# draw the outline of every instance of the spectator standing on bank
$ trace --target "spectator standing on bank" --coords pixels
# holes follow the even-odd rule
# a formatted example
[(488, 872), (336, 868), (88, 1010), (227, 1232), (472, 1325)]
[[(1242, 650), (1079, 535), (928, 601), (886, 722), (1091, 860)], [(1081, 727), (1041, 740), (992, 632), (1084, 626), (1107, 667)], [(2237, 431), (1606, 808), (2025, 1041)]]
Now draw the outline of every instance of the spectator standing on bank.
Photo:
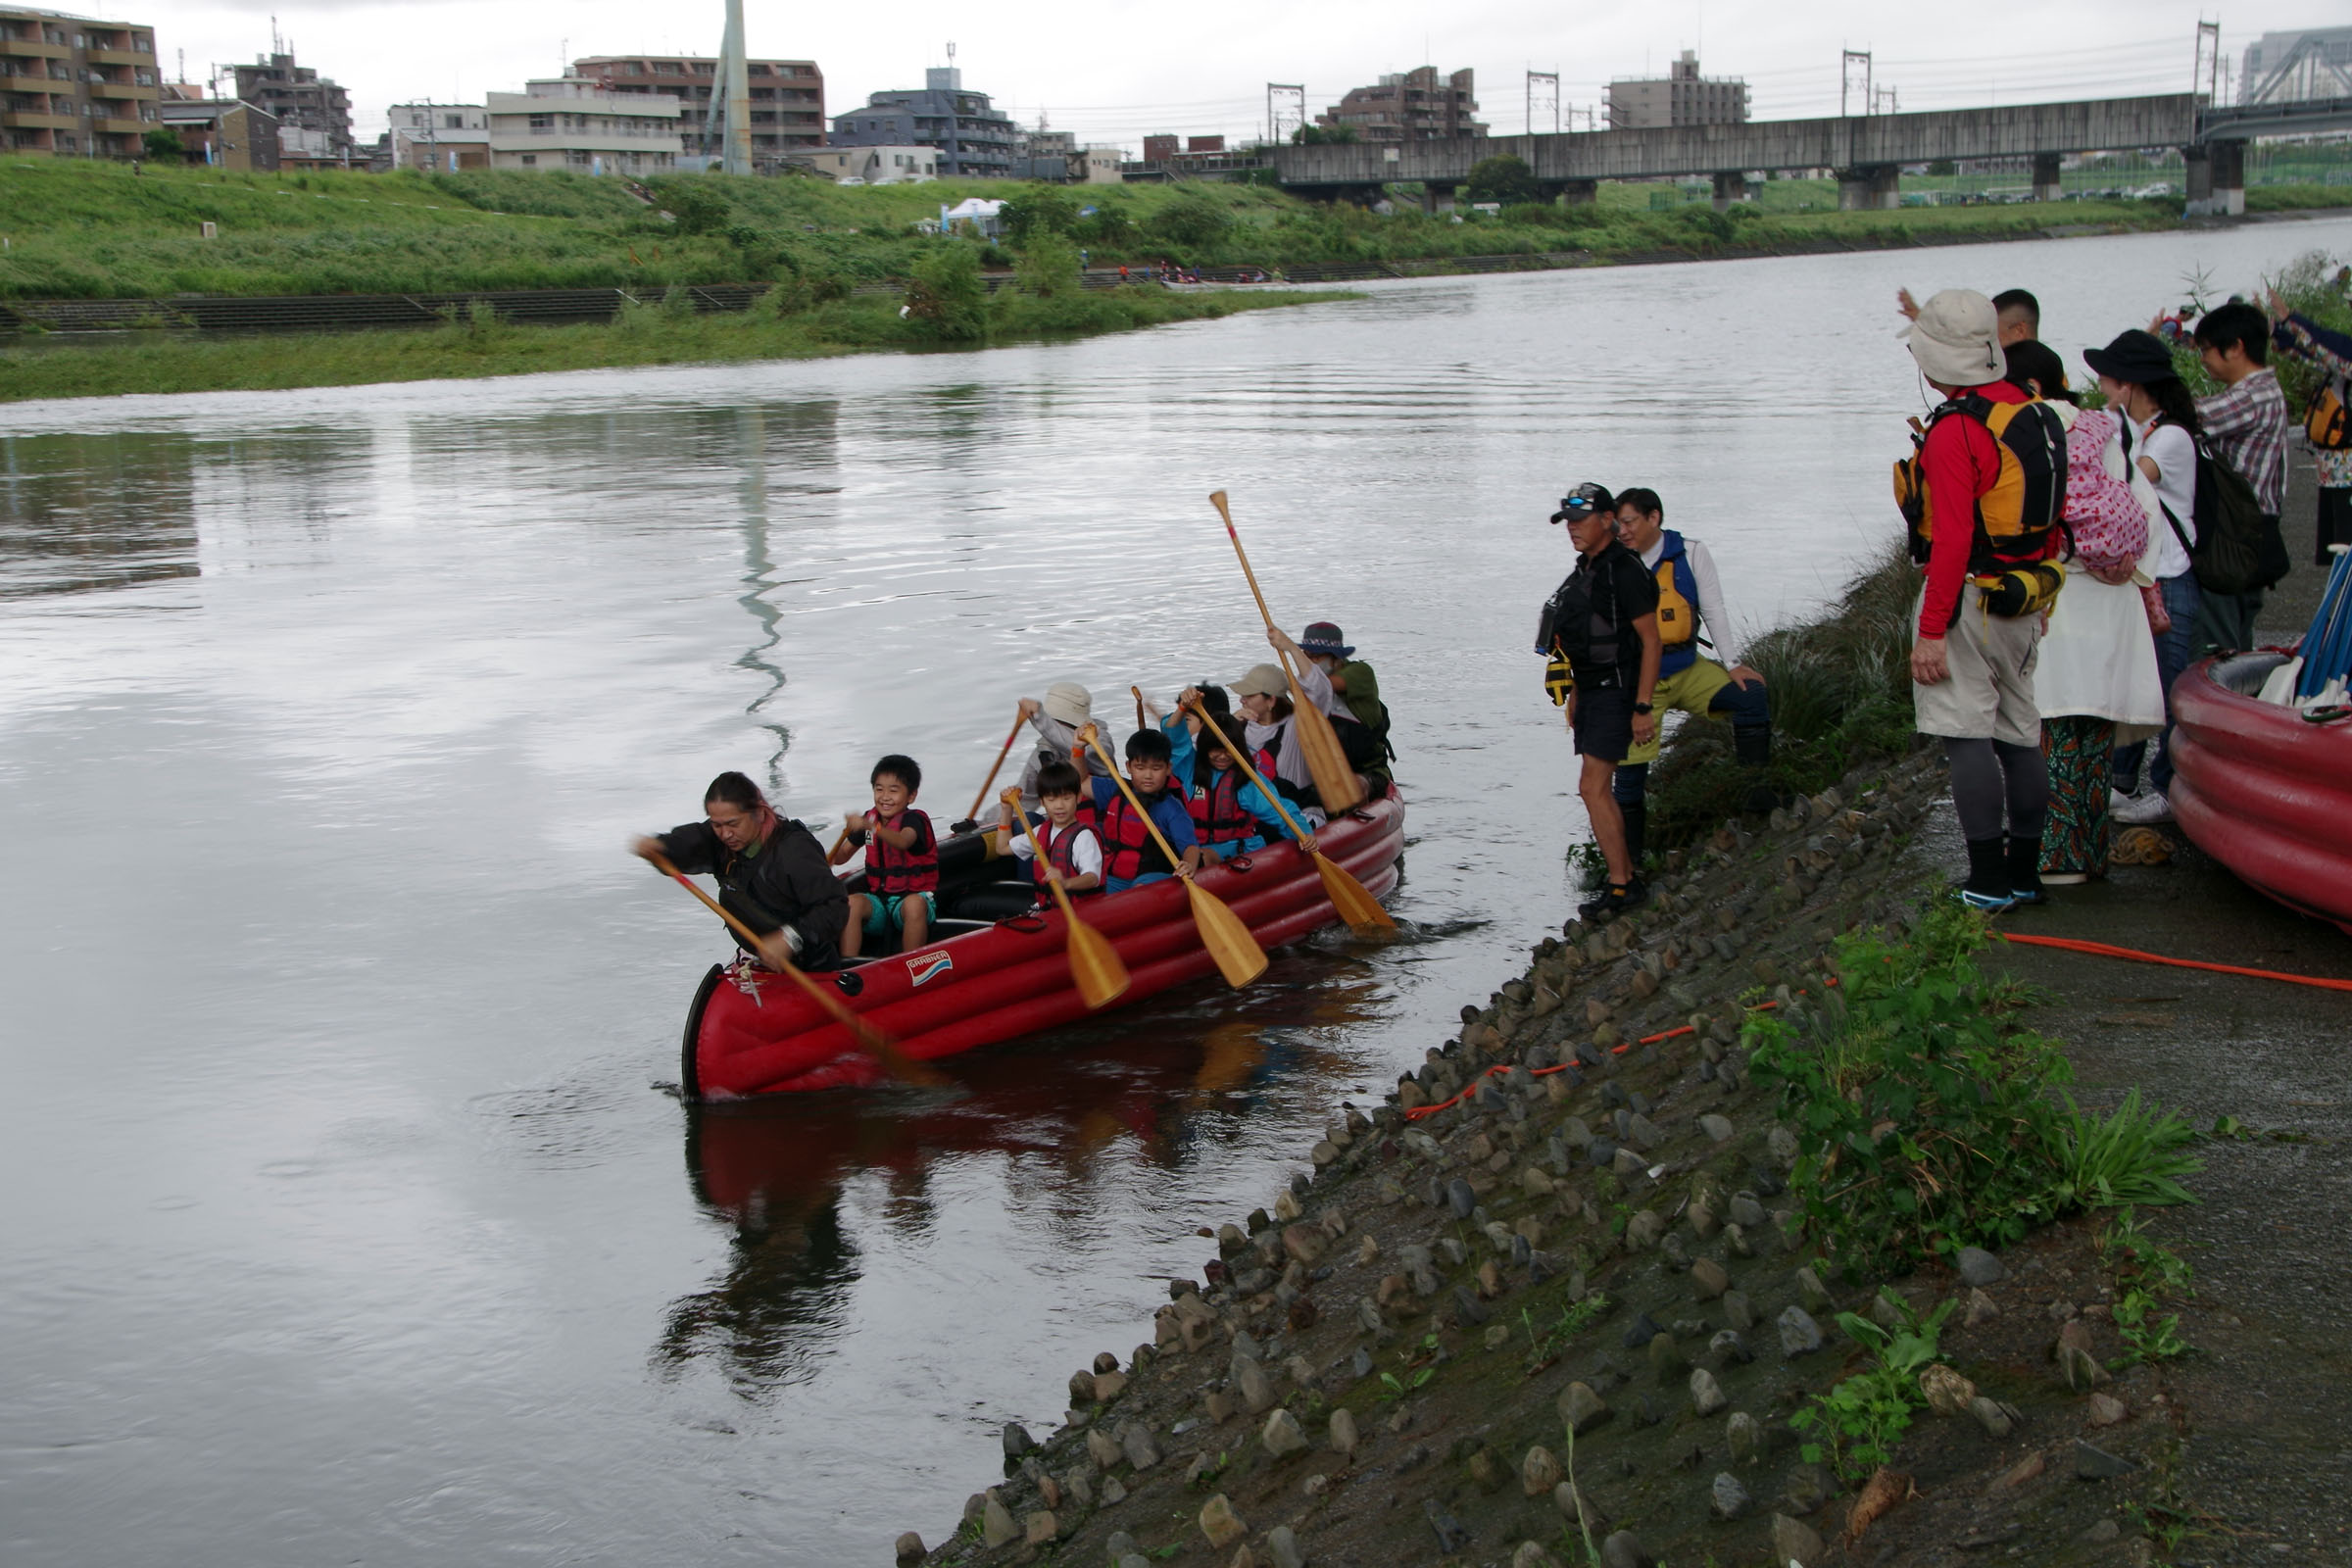
[(2007, 572), (2044, 561), (2055, 550), (2066, 476), (2065, 433), (2056, 415), (2009, 382), (1992, 301), (1971, 290), (1945, 290), (1926, 301), (1905, 337), (1919, 371), (1943, 399), (1920, 436), (1912, 526), (1915, 556), (1926, 546), (1926, 578), (1918, 604), (1911, 662), (1917, 730), (1944, 740), (1956, 811), (1968, 849), (1969, 872), (1957, 897), (1972, 907), (1991, 912), (2043, 898), (2038, 867), (2049, 789), (2034, 677), (2040, 620), (2036, 606), (2009, 606), (1999, 586)]
[[(2073, 546), (2065, 587), (2049, 610), (2033, 675), (2051, 793), (2041, 843), (2041, 882), (2071, 886), (2104, 874), (2110, 856), (2110, 784), (2114, 744), (2144, 738), (2161, 728), (2164, 710), (2147, 608), (2141, 590), (2151, 538), (2152, 491), (2122, 455), (2118, 416), (2105, 410), (2080, 411), (2072, 393), (2059, 393), (2050, 406), (2067, 428), (2067, 486), (2064, 518)], [(2005, 354), (2010, 383), (2044, 398), (2062, 375), (2057, 355), (2038, 341), (2010, 344)]]
[[(2321, 327), (2288, 308), (2274, 290), (2268, 296), (2273, 322), (2273, 346), (2279, 351), (2315, 367), (2328, 379), (2328, 387), (2339, 404), (2352, 404), (2352, 336)], [(2318, 482), (2316, 564), (2331, 566), (2330, 545), (2352, 545), (2352, 445), (2332, 448), (2314, 443)]]
[(2166, 693), (2166, 730), (2141, 779), (2146, 742), (2117, 750), (2114, 774), (2114, 814), (2118, 822), (2151, 824), (2173, 820), (2168, 795), (2173, 770), (2169, 754), (2173, 685), (2189, 662), (2202, 596), (2190, 559), (2197, 539), (2195, 512), (2199, 419), (2194, 398), (2175, 370), (2169, 350), (2153, 333), (2133, 329), (2118, 336), (2105, 348), (2084, 351), (2084, 359), (2097, 375), (2109, 407), (2124, 416), (2121, 441), (2125, 455), (2153, 486), (2157, 510), (2150, 525), (2156, 542), (2152, 568), (2171, 627), (2155, 638), (2159, 674)]
[(1655, 736), (1652, 702), (1661, 661), (1656, 584), (1638, 557), (1616, 539), (1614, 498), (1602, 485), (1587, 482), (1570, 493), (1549, 520), (1567, 523), (1579, 563), (1545, 607), (1536, 651), (1567, 665), (1566, 716), (1581, 760), (1579, 791), (1607, 868), (1607, 884), (1600, 897), (1579, 906), (1588, 920), (1624, 911), (1643, 903), (1647, 891), (1629, 856), (1624, 818), (1612, 793), (1612, 775), (1634, 746)]
[[(2207, 314), (2197, 324), (2192, 337), (2206, 371), (2223, 384), (2224, 391), (2196, 400), (2197, 421), (2218, 455), (2247, 480), (2269, 524), (2275, 528), (2282, 511), (2286, 474), (2287, 409), (2276, 375), (2267, 364), (2272, 326), (2261, 310), (2235, 300)], [(2197, 620), (2192, 630), (2192, 657), (2214, 650), (2242, 651), (2254, 647), (2254, 620), (2264, 601), (2264, 589), (2253, 588), (2237, 594), (2202, 593)]]

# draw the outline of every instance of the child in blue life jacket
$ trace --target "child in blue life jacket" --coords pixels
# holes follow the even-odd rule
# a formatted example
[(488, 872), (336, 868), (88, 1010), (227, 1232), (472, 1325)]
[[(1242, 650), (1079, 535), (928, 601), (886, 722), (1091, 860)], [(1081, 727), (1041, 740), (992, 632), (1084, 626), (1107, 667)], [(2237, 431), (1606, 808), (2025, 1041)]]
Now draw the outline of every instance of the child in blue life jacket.
[(1060, 879), (1065, 892), (1074, 898), (1103, 893), (1103, 846), (1096, 827), (1080, 819), (1083, 781), (1074, 764), (1062, 761), (1047, 761), (1038, 768), (1035, 783), (1045, 820), (1033, 829), (1046, 854), (1046, 864), (1037, 862), (1029, 838), (1011, 818), (1012, 806), (1003, 806), (996, 852), (1028, 861), (1040, 907), (1054, 904), (1048, 881), (1048, 868)]
[(829, 858), (830, 863), (841, 864), (861, 845), (865, 850), (865, 892), (853, 895), (840, 948), (844, 957), (858, 957), (865, 934), (885, 942), (895, 930), (901, 934), (901, 952), (923, 947), (934, 916), (939, 876), (937, 838), (927, 814), (913, 806), (921, 781), (921, 767), (909, 757), (892, 753), (877, 761), (870, 775), (874, 804), (871, 811), (846, 813), (846, 833)]
[(1128, 780), (1154, 825), (1181, 858), (1172, 865), (1114, 780), (1100, 777), (1089, 781), (1104, 857), (1104, 887), (1110, 894), (1176, 875), (1189, 877), (1207, 858), (1200, 846), (1182, 789), (1173, 786), (1179, 765), (1188, 778), (1192, 767), (1192, 737), (1179, 726), (1175, 736), (1153, 729), (1139, 729), (1130, 735), (1124, 749)]
[[(1173, 740), (1177, 730), (1186, 730), (1195, 752), (1189, 778), (1188, 806), (1198, 837), (1207, 858), (1220, 861), (1264, 849), (1266, 845), (1292, 836), (1289, 822), (1234, 761), (1236, 744), (1214, 711), (1213, 706), (1206, 719), (1188, 712), (1161, 721)], [(1181, 694), (1180, 703), (1201, 702), (1205, 693), (1196, 686)], [(1311, 833), (1299, 841), (1304, 852), (1312, 854), (1314, 843)]]

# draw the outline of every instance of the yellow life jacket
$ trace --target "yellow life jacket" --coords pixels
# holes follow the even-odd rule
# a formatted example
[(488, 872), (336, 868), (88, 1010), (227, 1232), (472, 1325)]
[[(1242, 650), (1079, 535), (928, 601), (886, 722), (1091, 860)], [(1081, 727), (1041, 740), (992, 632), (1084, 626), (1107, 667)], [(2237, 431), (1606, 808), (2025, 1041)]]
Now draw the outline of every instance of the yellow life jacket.
[(1696, 633), (1696, 612), (1691, 600), (1684, 594), (1677, 582), (1677, 568), (1683, 558), (1678, 550), (1662, 558), (1655, 570), (1658, 593), (1656, 623), (1662, 645), (1669, 649), (1690, 644)]
[(1939, 420), (1954, 416), (1973, 418), (1989, 430), (1999, 454), (1999, 471), (1991, 488), (1975, 501), (1971, 574), (1994, 574), (2017, 563), (2041, 560), (2050, 554), (2051, 533), (2061, 525), (2067, 478), (2066, 429), (2054, 411), (2039, 399), (2015, 404), (1997, 403), (1975, 391), (1937, 407), (1923, 427), (1914, 419), (1914, 453), (1893, 466), (1894, 497), (1908, 526), (1912, 560), (1923, 564), (1929, 560), (1936, 523), (1919, 457), (1928, 435)]

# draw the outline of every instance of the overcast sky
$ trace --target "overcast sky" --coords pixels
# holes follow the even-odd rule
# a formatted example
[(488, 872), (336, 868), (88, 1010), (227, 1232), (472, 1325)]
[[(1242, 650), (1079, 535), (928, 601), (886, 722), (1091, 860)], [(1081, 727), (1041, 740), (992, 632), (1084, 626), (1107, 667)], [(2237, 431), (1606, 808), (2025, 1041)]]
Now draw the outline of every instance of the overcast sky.
[[(1381, 0), (1252, 5), (1219, 3), (993, 7), (902, 0), (875, 14), (855, 6), (789, 6), (747, 0), (749, 50), (756, 57), (813, 59), (825, 74), (827, 115), (860, 105), (871, 90), (917, 85), (953, 40), (965, 82), (1033, 124), (1042, 109), (1054, 127), (1132, 146), (1150, 131), (1253, 135), (1264, 124), (1266, 81), (1305, 83), (1310, 115), (1380, 74), (1423, 65), (1475, 69), (1483, 116), (1499, 135), (1527, 128), (1526, 72), (1557, 71), (1566, 105), (1593, 107), (1609, 77), (1660, 73), (1682, 48), (1698, 48), (1705, 74), (1746, 78), (1756, 119), (1838, 112), (1840, 49), (1873, 50), (1875, 79), (1907, 109), (2187, 90), (2192, 76), (2199, 0), (1984, 0), (1959, 8), (1838, 0), (1794, 7), (1782, 0), (1659, 0), (1592, 16), (1528, 0), (1461, 0), (1443, 6)], [(126, 20), (153, 24), (167, 75), (183, 50), (190, 79), (270, 50), (272, 17), (302, 62), (348, 88), (361, 139), (373, 140), (391, 103), (416, 99), (476, 102), (584, 55), (646, 52), (716, 54), (724, 14), (719, 1), (519, 3), (515, 0), (176, 0), (171, 7), (126, 7)], [(2230, 12), (2222, 42), (2231, 70), (2258, 32), (2342, 24), (2341, 5), (2280, 0)]]

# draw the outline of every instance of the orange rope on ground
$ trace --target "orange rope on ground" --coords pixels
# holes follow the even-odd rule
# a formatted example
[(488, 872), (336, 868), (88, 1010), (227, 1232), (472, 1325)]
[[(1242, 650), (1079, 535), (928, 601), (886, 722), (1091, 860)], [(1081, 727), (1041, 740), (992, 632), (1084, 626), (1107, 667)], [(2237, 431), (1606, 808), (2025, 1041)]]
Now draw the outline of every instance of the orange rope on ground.
[(1996, 937), (2017, 944), (2049, 948), (2093, 956), (2273, 980), (2325, 989), (2352, 992), (2352, 980), (2322, 978), (2269, 970), (2160, 956), (2090, 941), (1994, 931)]
[[(1417, 1121), (1459, 1103), (1475, 1093), (1478, 1081), (1474, 1079), (1470, 1086), (1446, 1101), (1409, 1109), (1404, 1113), (1409, 1121)], [(1636, 1045), (1653, 1044), (1694, 1032), (1690, 1025), (1683, 1025), (1610, 1048), (1611, 1054), (1622, 1054)], [(1532, 1076), (1544, 1076), (1567, 1070), (1574, 1063), (1564, 1063), (1554, 1066), (1529, 1070)], [(1514, 1064), (1502, 1063), (1490, 1066), (1479, 1078), (1506, 1074)], [(1778, 1006), (1778, 1001), (1764, 1001), (1749, 1010), (1768, 1010)]]

